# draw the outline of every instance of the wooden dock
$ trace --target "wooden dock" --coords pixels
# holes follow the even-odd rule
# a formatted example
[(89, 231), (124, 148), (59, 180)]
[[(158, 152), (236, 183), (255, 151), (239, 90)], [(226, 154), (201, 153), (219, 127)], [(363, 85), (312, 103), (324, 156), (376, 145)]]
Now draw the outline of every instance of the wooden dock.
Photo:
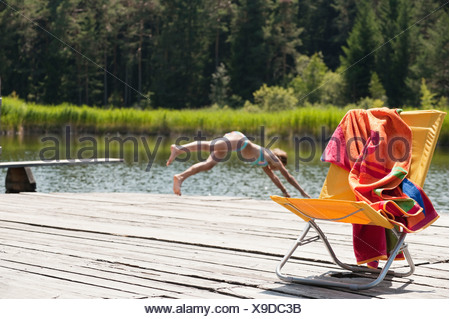
[[(0, 194), (0, 298), (83, 298), (220, 298), (384, 298), (449, 299), (449, 228), (448, 214), (444, 215), (433, 225), (421, 233), (409, 235), (407, 241), (417, 269), (411, 277), (384, 282), (375, 288), (357, 292), (340, 289), (331, 289), (284, 283), (277, 278), (274, 271), (278, 262), (304, 227), (304, 222), (272, 201), (260, 201), (243, 198), (175, 196), (169, 195), (106, 193), (85, 194), (81, 193), (20, 193), (22, 194)], [(338, 271), (319, 241), (304, 247), (304, 255), (296, 257), (286, 270), (299, 275), (311, 276)], [(337, 251), (348, 262), (354, 262), (351, 240), (351, 226), (343, 224), (322, 223)]]

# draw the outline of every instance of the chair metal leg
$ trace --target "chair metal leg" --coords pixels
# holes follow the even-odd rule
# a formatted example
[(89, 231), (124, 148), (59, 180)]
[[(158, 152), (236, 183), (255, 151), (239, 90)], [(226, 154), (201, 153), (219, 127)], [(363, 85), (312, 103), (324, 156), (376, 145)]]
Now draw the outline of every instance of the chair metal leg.
[[(382, 269), (372, 269), (367, 267), (350, 265), (341, 262), (336, 256), (330, 244), (325, 235), (318, 225), (312, 220), (310, 220), (294, 244), (280, 262), (276, 270), (276, 274), (280, 279), (285, 281), (319, 286), (323, 286), (345, 288), (353, 290), (360, 290), (372, 288), (380, 283), (384, 279), (387, 274), (399, 277), (405, 277), (412, 274), (415, 267), (406, 245), (404, 241), (407, 233), (401, 233), (398, 237), (398, 241), (395, 247), (391, 252), (390, 258), (386, 262)], [(378, 277), (374, 280), (366, 284), (345, 283), (319, 279), (310, 279), (284, 275), (281, 271), (284, 266), (291, 257), (296, 249), (300, 246), (317, 240), (319, 238), (322, 240), (335, 263), (344, 269), (354, 272), (379, 273)], [(411, 269), (405, 273), (401, 273), (393, 271), (389, 271), (389, 269), (396, 256), (402, 250)], [(318, 236), (307, 239), (304, 238), (312, 226), (317, 231)]]
[[(334, 262), (342, 268), (354, 272), (359, 272), (380, 273), (383, 269), (376, 269), (370, 268), (363, 266), (351, 265), (341, 262), (337, 257), (332, 248), (330, 243), (321, 229), (313, 220), (309, 222), (321, 238)], [(403, 251), (409, 266), (409, 271), (405, 273), (389, 270), (387, 274), (398, 277), (406, 277), (410, 275), (414, 272), (415, 268), (414, 264), (407, 248), (407, 244), (403, 240), (400, 248), (398, 252), (394, 254), (392, 250), (391, 254), (395, 257), (399, 251)], [(403, 233), (399, 233), (394, 229), (392, 230), (397, 237), (399, 239)]]
[[(297, 248), (302, 245), (307, 244), (303, 241), (311, 227), (311, 223), (307, 223), (304, 229), (295, 242), (291, 247), (287, 254), (282, 259), (277, 267), (276, 272), (277, 276), (281, 279), (285, 281), (292, 281), (291, 278), (293, 277), (286, 276), (281, 273), (282, 268), (290, 258)], [(311, 241), (307, 241), (308, 243), (313, 241), (309, 240)], [(315, 240), (319, 239), (317, 237)]]

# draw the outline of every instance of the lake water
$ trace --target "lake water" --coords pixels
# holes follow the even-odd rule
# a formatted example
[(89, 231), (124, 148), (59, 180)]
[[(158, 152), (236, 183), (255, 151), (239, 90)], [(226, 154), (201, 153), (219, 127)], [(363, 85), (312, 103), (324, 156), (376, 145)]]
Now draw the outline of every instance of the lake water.
[[(129, 136), (123, 145), (123, 155), (126, 163), (110, 164), (34, 167), (32, 168), (39, 192), (117, 192), (172, 193), (173, 175), (183, 171), (199, 160), (196, 156), (176, 162), (166, 168), (165, 163), (169, 155), (170, 144), (175, 142), (176, 138), (161, 137), (159, 141), (156, 137)], [(59, 158), (85, 158), (110, 156), (115, 157), (121, 156), (119, 143), (111, 142), (114, 136), (88, 137), (70, 136), (8, 136), (2, 135), (0, 141), (3, 150), (0, 161), (33, 160)], [(213, 170), (192, 176), (183, 183), (182, 193), (188, 195), (217, 195), (247, 197), (258, 199), (269, 199), (270, 195), (281, 195), (278, 189), (260, 168), (242, 164), (234, 153), (230, 160), (219, 164)], [(287, 138), (277, 142), (273, 146), (285, 149), (290, 157), (287, 168), (312, 197), (318, 197), (328, 169), (328, 164), (319, 161), (322, 145), (315, 145), (315, 148), (307, 147), (300, 152), (296, 150), (293, 138)], [(438, 211), (445, 213), (449, 211), (449, 161), (448, 150), (436, 150), (424, 188)], [(293, 197), (301, 195), (281, 177), (281, 179)], [(6, 169), (0, 169), (0, 178), (5, 179)], [(5, 192), (4, 183), (0, 183), (0, 192)], [(261, 144), (268, 145), (269, 140)], [(125, 136), (118, 139), (124, 141)], [(208, 154), (200, 154), (205, 158)], [(191, 142), (194, 137), (189, 137)]]

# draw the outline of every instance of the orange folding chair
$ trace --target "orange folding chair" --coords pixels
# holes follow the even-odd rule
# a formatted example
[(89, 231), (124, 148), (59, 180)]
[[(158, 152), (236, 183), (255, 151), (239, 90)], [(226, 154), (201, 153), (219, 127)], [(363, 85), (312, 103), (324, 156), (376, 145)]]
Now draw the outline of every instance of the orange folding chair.
[[(339, 287), (355, 290), (367, 289), (378, 285), (388, 274), (397, 277), (405, 277), (413, 274), (415, 269), (414, 264), (405, 242), (406, 232), (399, 232), (389, 220), (365, 202), (355, 200), (355, 196), (350, 187), (348, 181), (349, 172), (334, 164), (331, 164), (319, 198), (313, 199), (288, 198), (276, 196), (271, 196), (272, 199), (307, 222), (306, 226), (291, 248), (280, 262), (276, 270), (277, 276), (284, 281), (321, 286)], [(323, 220), (344, 223), (381, 226), (393, 232), (398, 239), (397, 243), (382, 269), (375, 269), (363, 266), (346, 264), (338, 259), (329, 241), (317, 222)], [(283, 274), (281, 270), (299, 247), (310, 243), (321, 239), (335, 263), (344, 269), (356, 273), (374, 273), (379, 274), (374, 281), (358, 283), (337, 281), (326, 279), (297, 277)], [(431, 110), (401, 112), (400, 116), (412, 130), (412, 156), (410, 170), (407, 177), (418, 186), (423, 187), (435, 148), (443, 121), (447, 113)], [(408, 272), (401, 272), (389, 270), (396, 256), (402, 251), (409, 266)], [(317, 236), (306, 238), (311, 226), (317, 232)]]

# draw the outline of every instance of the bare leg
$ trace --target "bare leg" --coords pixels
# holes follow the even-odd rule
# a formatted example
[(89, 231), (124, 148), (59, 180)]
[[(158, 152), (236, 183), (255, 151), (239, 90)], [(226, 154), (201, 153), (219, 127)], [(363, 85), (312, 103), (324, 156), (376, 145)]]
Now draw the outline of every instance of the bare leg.
[(169, 158), (166, 163), (166, 166), (169, 166), (178, 155), (183, 152), (177, 145), (173, 144), (171, 146), (171, 153)]
[(202, 141), (198, 142), (192, 142), (184, 145), (180, 145), (172, 144), (171, 147), (171, 154), (166, 164), (168, 166), (170, 165), (177, 156), (183, 153), (186, 153), (194, 151), (210, 151), (210, 141)]
[(217, 163), (212, 157), (213, 156), (209, 156), (207, 160), (193, 165), (185, 171), (179, 174), (174, 175), (173, 182), (174, 180), (173, 189), (173, 190), (175, 194), (180, 196), (181, 194), (181, 186), (183, 181), (187, 178), (191, 176), (200, 172), (209, 170), (214, 167)]
[(208, 141), (197, 141), (193, 142), (183, 145), (179, 145), (171, 144), (171, 154), (166, 164), (168, 167), (177, 156), (183, 153), (194, 152), (207, 151), (211, 153), (212, 149), (216, 152), (227, 152), (231, 151), (231, 145), (229, 141), (225, 139), (218, 139), (220, 140)]

